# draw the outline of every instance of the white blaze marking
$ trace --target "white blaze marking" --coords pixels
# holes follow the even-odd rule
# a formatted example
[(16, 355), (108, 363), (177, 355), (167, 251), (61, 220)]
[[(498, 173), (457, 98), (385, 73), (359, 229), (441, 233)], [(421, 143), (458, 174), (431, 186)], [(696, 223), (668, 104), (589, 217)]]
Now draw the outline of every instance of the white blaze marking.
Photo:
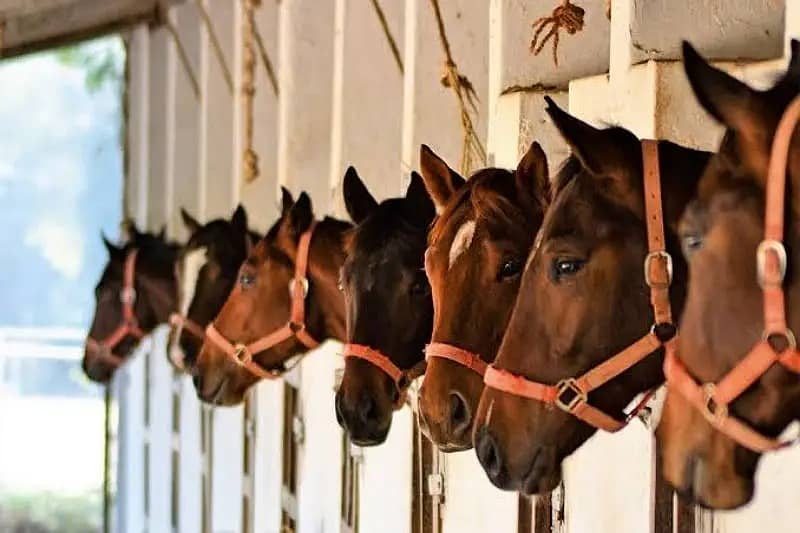
[(451, 268), (459, 256), (469, 248), (473, 240), (475, 229), (475, 220), (470, 220), (462, 225), (458, 230), (453, 240), (449, 254), (449, 264), (448, 268)]
[(183, 260), (183, 265), (181, 295), (181, 301), (179, 307), (184, 316), (188, 311), (188, 307), (193, 299), (196, 286), (200, 271), (207, 262), (207, 247), (200, 247), (186, 254)]

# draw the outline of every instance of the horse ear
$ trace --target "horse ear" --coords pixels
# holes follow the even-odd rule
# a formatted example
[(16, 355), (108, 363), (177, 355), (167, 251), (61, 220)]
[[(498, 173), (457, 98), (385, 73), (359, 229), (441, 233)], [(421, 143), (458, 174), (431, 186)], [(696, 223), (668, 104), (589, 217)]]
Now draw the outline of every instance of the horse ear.
[(426, 190), (422, 176), (416, 172), (412, 171), (409, 185), (406, 191), (405, 198), (410, 206), (412, 218), (416, 220), (423, 226), (428, 226), (437, 213), (434, 204)]
[(599, 176), (606, 176), (613, 175), (615, 171), (621, 168), (625, 168), (627, 163), (633, 159), (640, 158), (639, 149), (640, 144), (637, 138), (627, 130), (617, 127), (602, 129), (598, 129), (566, 112), (559, 107), (549, 96), (544, 96), (547, 104), (546, 111), (564, 139), (570, 147), (573, 154), (589, 172)]
[(231, 223), (235, 230), (243, 234), (247, 232), (248, 228), (248, 221), (247, 214), (244, 208), (241, 204), (238, 204), (231, 218)]
[(551, 197), (551, 192), (547, 159), (545, 154), (539, 143), (533, 142), (519, 163), (515, 172), (515, 184), (518, 194), (523, 198), (527, 198), (533, 206), (539, 206), (544, 207), (549, 204)]
[(124, 223), (124, 228), (127, 235), (130, 243), (134, 243), (138, 242), (143, 234), (140, 231), (133, 220), (129, 220)]
[(354, 167), (350, 166), (346, 171), (343, 182), (343, 194), (346, 208), (349, 215), (355, 224), (360, 224), (364, 220), (377, 208), (378, 204), (366, 187)]
[(123, 253), (123, 249), (116, 246), (105, 236), (104, 232), (101, 231), (101, 238), (103, 243), (109, 254), (110, 258), (114, 259), (115, 258), (120, 257)]
[(309, 228), (314, 218), (312, 206), (310, 198), (306, 192), (302, 192), (283, 220), (282, 226), (285, 233), (293, 241), (297, 240), (301, 234)]
[(294, 199), (289, 191), (285, 186), (281, 186), (281, 212), (282, 216), (287, 214), (288, 212), (294, 204)]
[(159, 231), (156, 235), (157, 239), (162, 241), (165, 240), (166, 232), (166, 224), (162, 225)]
[(190, 235), (195, 233), (200, 230), (202, 226), (195, 218), (190, 215), (186, 209), (181, 208), (180, 212), (182, 220), (186, 228)]
[(437, 213), (441, 213), (452, 196), (465, 182), (464, 178), (450, 168), (445, 161), (438, 156), (426, 145), (422, 144), (420, 150), (420, 168), (424, 184), (434, 204)]

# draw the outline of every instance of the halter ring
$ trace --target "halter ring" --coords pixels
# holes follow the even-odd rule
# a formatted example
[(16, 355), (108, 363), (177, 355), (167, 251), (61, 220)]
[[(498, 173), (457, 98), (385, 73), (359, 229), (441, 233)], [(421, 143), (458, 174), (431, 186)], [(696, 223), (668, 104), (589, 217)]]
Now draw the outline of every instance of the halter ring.
[[(644, 261), (644, 276), (646, 284), (651, 288), (667, 288), (671, 285), (673, 278), (673, 263), (672, 256), (667, 252), (663, 250), (653, 251), (648, 253)], [(667, 274), (667, 281), (663, 283), (657, 283), (651, 278), (650, 271), (652, 261), (657, 258), (664, 260)]]
[(120, 300), (123, 304), (132, 305), (135, 303), (137, 297), (137, 293), (134, 287), (123, 287), (120, 291)]
[(295, 283), (299, 282), (302, 284), (303, 292), (303, 298), (307, 297), (309, 290), (309, 282), (307, 277), (303, 277), (301, 278), (292, 278), (289, 283), (289, 288), (290, 294), (294, 294)]
[(252, 355), (247, 348), (247, 346), (241, 343), (234, 344), (234, 349), (233, 356), (235, 361), (242, 365), (249, 363), (252, 359)]
[[(556, 406), (566, 412), (571, 413), (579, 404), (587, 402), (588, 398), (586, 393), (582, 390), (574, 378), (569, 378), (559, 381), (556, 385), (556, 396), (554, 400)], [(572, 398), (566, 401), (562, 400), (562, 395), (567, 392), (571, 392), (575, 395)]]
[(722, 420), (728, 416), (728, 410), (727, 406), (718, 404), (714, 398), (716, 387), (715, 383), (706, 383), (702, 385), (703, 401), (703, 408), (701, 412), (704, 416), (712, 425), (717, 426), (721, 423)]
[(786, 327), (783, 331), (764, 331), (762, 334), (762, 341), (766, 342), (775, 350), (772, 344), (769, 342), (771, 338), (778, 338), (782, 337), (786, 342), (786, 347), (780, 352), (782, 353), (788, 350), (794, 352), (797, 348), (797, 343), (796, 338), (792, 330)]
[[(784, 280), (787, 268), (787, 253), (782, 242), (774, 239), (765, 239), (759, 243), (756, 253), (757, 279), (759, 285), (762, 289), (769, 285), (782, 285)], [(773, 252), (778, 260), (779, 280), (765, 280), (767, 252)]]

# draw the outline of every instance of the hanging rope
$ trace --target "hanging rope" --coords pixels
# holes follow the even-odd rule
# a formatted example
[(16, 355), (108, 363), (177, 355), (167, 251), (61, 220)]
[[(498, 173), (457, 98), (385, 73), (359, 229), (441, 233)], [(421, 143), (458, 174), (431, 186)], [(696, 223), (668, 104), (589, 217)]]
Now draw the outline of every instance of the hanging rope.
[(226, 62), (223, 51), (210, 16), (203, 3), (203, 0), (196, 0), (196, 4), (204, 24), (208, 31), (211, 43), (223, 72), (223, 75), (229, 88), (231, 95), (234, 91), (234, 87), (231, 72)]
[(261, 0), (243, 0), (242, 35), (243, 42), (242, 81), (241, 93), (244, 130), (243, 174), (246, 183), (250, 183), (257, 179), (259, 173), (258, 164), (258, 157), (253, 147), (254, 97), (255, 93), (255, 66), (256, 62), (254, 41), (255, 37), (254, 10)]
[(188, 55), (177, 30), (167, 16), (163, 22), (165, 26), (170, 33), (176, 46), (179, 58), (197, 99), (200, 100), (200, 89), (198, 81), (189, 61)]
[[(560, 36), (559, 31), (563, 28), (568, 34), (572, 35), (583, 29), (584, 21), (584, 9), (571, 3), (571, 0), (561, 0), (561, 4), (555, 8), (550, 16), (541, 17), (532, 24), (534, 31), (534, 35), (530, 45), (530, 49), (535, 55), (539, 55), (545, 45), (549, 40), (553, 39), (553, 60), (555, 65), (558, 66), (558, 58), (557, 53)], [(548, 26), (551, 27), (541, 40), (538, 40)]]
[(477, 94), (470, 80), (459, 72), (458, 68), (453, 59), (449, 42), (447, 38), (438, 0), (430, 0), (437, 23), (439, 36), (445, 57), (444, 73), (440, 81), (443, 86), (451, 88), (457, 98), (464, 137), (462, 145), (461, 170), (462, 174), (468, 175), (473, 165), (473, 159), (477, 159), (481, 165), (487, 165), (486, 151), (476, 131), (468, 109), (469, 107), (477, 117), (478, 111), (476, 104)]
[(397, 44), (390, 30), (386, 16), (378, 1), (379, 0), (371, 0), (374, 9), (378, 18), (387, 41), (389, 45), (401, 75), (404, 73), (404, 68), (402, 58)]
[(279, 88), (276, 75), (271, 61), (267, 52), (255, 18), (254, 17), (252, 22), (256, 43), (258, 47), (261, 59), (265, 67), (266, 73), (272, 87), (274, 95), (277, 97), (279, 96)]

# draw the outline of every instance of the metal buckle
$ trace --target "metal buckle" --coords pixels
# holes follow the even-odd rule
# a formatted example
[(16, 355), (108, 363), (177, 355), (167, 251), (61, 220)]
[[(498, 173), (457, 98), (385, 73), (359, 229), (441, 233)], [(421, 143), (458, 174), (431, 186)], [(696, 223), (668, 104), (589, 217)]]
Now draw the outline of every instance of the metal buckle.
[(289, 283), (289, 291), (291, 295), (294, 295), (294, 291), (295, 283), (299, 281), (302, 283), (303, 291), (303, 298), (307, 297), (309, 289), (309, 282), (307, 276), (302, 278), (292, 278)]
[[(571, 413), (579, 404), (587, 402), (587, 395), (579, 386), (574, 378), (570, 378), (559, 381), (556, 385), (557, 392), (554, 402), (556, 406), (566, 412)], [(573, 393), (574, 397), (567, 402), (564, 402), (561, 397), (567, 390)]]
[(769, 342), (770, 338), (777, 337), (782, 337), (786, 340), (787, 347), (779, 353), (787, 351), (795, 351), (797, 347), (797, 343), (796, 338), (792, 330), (786, 327), (783, 331), (764, 331), (762, 334), (762, 341), (767, 342), (774, 351), (775, 349), (771, 343)]
[(291, 331), (295, 334), (296, 334), (306, 329), (306, 327), (305, 323), (298, 323), (293, 321), (289, 321), (288, 325)]
[(234, 351), (233, 356), (236, 361), (240, 364), (244, 365), (248, 363), (252, 360), (252, 355), (247, 348), (247, 346), (241, 343), (234, 344)]
[(765, 275), (766, 271), (766, 260), (767, 252), (771, 251), (774, 252), (778, 259), (779, 279), (775, 285), (781, 285), (784, 280), (787, 268), (787, 254), (784, 246), (781, 241), (770, 239), (765, 239), (759, 243), (756, 253), (757, 279), (759, 286), (763, 289), (766, 285)]
[(137, 295), (136, 291), (134, 287), (123, 287), (120, 291), (120, 300), (123, 304), (132, 305), (136, 302)]
[[(644, 262), (644, 276), (646, 284), (651, 288), (667, 288), (671, 285), (673, 278), (673, 261), (671, 255), (667, 252), (663, 250), (648, 252)], [(650, 274), (651, 263), (656, 257), (664, 260), (666, 264), (667, 282), (665, 283), (654, 284)]]
[[(728, 410), (727, 406), (716, 403), (714, 395), (717, 386), (713, 383), (706, 383), (702, 385), (703, 401), (702, 413), (707, 420), (713, 425), (718, 426), (728, 415)], [(712, 402), (714, 407), (712, 410)]]

